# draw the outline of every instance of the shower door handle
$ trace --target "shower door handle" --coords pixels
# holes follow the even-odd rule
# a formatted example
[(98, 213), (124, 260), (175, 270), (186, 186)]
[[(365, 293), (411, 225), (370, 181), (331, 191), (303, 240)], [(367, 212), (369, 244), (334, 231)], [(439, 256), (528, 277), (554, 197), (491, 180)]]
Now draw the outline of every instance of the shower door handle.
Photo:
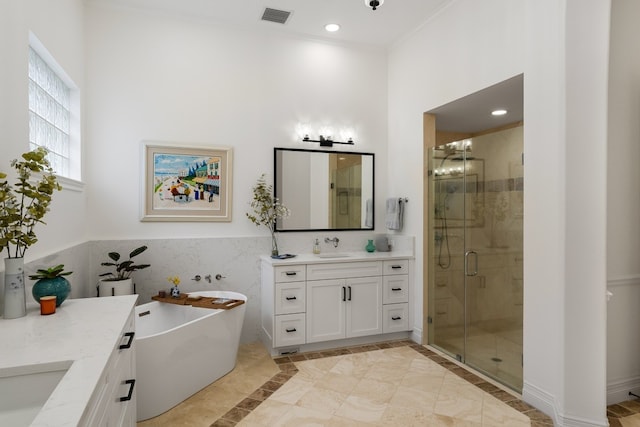
[[(465, 252), (465, 275), (468, 276), (476, 276), (478, 273), (478, 253), (472, 250), (468, 250), (470, 251)], [(469, 265), (469, 260), (472, 256), (474, 260), (474, 265), (473, 270), (470, 270)]]

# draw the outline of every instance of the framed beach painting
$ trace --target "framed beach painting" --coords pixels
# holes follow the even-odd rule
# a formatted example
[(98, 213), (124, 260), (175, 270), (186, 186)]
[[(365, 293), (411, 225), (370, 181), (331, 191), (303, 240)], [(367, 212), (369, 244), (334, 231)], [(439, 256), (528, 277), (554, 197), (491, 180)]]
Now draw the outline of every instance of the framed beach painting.
[(232, 169), (232, 149), (227, 147), (201, 147), (151, 141), (143, 141), (142, 146), (143, 179), (141, 200), (143, 204), (141, 221), (169, 221), (180, 222), (203, 221), (231, 221)]

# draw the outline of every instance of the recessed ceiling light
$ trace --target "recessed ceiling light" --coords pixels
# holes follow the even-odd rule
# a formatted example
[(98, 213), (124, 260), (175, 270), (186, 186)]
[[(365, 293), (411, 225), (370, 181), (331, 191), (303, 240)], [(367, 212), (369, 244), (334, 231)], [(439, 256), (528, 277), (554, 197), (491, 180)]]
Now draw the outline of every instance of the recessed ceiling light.
[(340, 25), (332, 23), (325, 25), (325, 30), (329, 32), (335, 32), (339, 30), (340, 29)]
[(505, 115), (507, 114), (507, 110), (503, 109), (497, 109), (493, 111), (490, 113), (494, 116), (500, 116)]

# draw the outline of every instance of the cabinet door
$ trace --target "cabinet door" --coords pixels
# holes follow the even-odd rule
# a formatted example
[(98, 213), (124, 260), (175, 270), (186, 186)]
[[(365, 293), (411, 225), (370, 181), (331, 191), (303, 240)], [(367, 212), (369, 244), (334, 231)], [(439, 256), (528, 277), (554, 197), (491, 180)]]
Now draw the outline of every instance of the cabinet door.
[(307, 281), (307, 311), (306, 315), (307, 337), (307, 343), (319, 342), (345, 338), (345, 309), (346, 289), (344, 280), (318, 280), (318, 281)]
[(382, 320), (382, 277), (372, 277), (349, 279), (346, 280), (347, 291), (346, 314), (347, 323), (346, 328), (346, 337), (354, 337), (378, 334), (382, 333), (383, 329)]

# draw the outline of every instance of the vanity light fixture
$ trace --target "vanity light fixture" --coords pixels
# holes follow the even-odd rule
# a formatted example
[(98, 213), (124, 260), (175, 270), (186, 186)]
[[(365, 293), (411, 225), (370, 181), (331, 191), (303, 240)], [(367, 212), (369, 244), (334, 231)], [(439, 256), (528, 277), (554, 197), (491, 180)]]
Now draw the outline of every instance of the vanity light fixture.
[(352, 138), (350, 138), (345, 142), (337, 141), (333, 141), (331, 136), (324, 137), (321, 133), (318, 140), (310, 139), (309, 135), (304, 135), (301, 141), (308, 142), (312, 142), (319, 143), (321, 147), (331, 147), (335, 144), (339, 144), (354, 145), (354, 142)]
[(367, 6), (371, 8), (375, 11), (376, 9), (384, 3), (384, 0), (364, 0), (366, 6)]
[(494, 116), (502, 116), (507, 114), (507, 110), (503, 109), (497, 109), (495, 110), (494, 110), (490, 113)]
[(340, 24), (330, 23), (325, 25), (325, 30), (329, 32), (337, 32), (340, 28)]

